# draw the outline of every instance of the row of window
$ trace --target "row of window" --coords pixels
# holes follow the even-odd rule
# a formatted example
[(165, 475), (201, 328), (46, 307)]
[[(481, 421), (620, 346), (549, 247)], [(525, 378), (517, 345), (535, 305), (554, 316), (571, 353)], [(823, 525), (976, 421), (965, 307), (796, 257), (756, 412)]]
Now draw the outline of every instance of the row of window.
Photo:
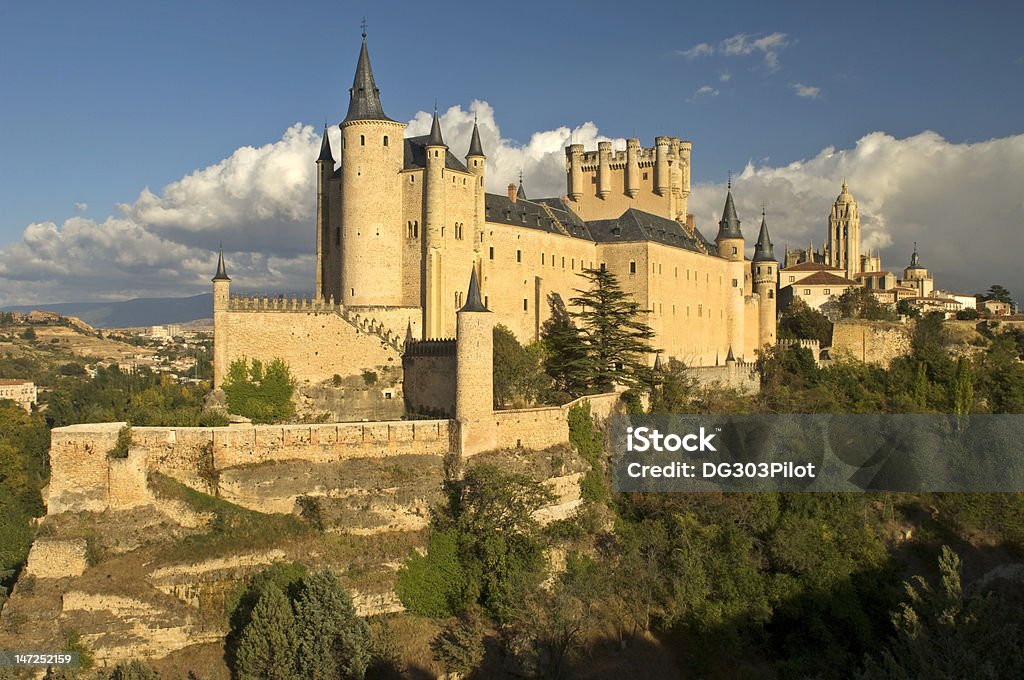
[[(419, 229), (418, 220), (416, 220), (407, 222), (407, 239), (419, 239)], [(454, 236), (456, 240), (463, 240), (464, 236), (464, 223), (456, 222), (454, 225)], [(446, 228), (442, 224), (440, 237), (445, 237)]]

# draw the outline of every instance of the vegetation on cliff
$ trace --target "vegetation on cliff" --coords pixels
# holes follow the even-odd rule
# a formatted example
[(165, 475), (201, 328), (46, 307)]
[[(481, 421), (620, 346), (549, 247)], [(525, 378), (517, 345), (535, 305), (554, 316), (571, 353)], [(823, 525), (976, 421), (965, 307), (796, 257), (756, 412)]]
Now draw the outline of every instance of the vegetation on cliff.
[(229, 409), (233, 413), (247, 417), (256, 423), (273, 423), (286, 421), (295, 415), (295, 406), (291, 399), (295, 388), (295, 382), (287, 365), (282, 359), (275, 359), (265, 365), (258, 359), (254, 359), (250, 362), (244, 358), (231, 362), (222, 385)]

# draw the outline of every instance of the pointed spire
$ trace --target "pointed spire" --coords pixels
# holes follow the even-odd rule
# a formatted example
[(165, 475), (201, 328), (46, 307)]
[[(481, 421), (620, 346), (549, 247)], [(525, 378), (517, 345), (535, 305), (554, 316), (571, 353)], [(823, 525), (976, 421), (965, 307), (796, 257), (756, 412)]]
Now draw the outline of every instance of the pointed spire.
[(332, 163), (332, 170), (335, 159), (334, 159), (330, 144), (327, 125), (325, 124), (324, 128), (320, 153), (317, 162), (325, 161)]
[(212, 281), (231, 281), (226, 272), (226, 270), (223, 253), (223, 246), (221, 241), (219, 248), (219, 253), (217, 271)]
[(910, 266), (913, 267), (920, 267), (920, 260), (917, 247), (917, 243), (915, 240), (914, 244), (914, 248), (911, 259)]
[(412, 328), (411, 323), (411, 319), (407, 321), (407, 326), (405, 338), (405, 342), (408, 343), (414, 340)]
[(520, 170), (519, 179), (519, 185), (517, 191), (517, 200), (526, 200), (527, 196), (523, 184), (522, 173)]
[(490, 312), (483, 303), (481, 298), (475, 266), (472, 270), (466, 301), (462, 308), (457, 311), (461, 312)]
[(661, 355), (660, 353), (656, 355), (654, 362), (653, 369), (656, 372), (661, 372), (663, 369), (663, 364), (661, 359)]
[(469, 150), (466, 157), (471, 157), (476, 156), (485, 157), (482, 147), (477, 122), (475, 117)]
[(728, 353), (726, 359), (726, 363), (734, 362), (737, 360), (736, 359), (733, 352), (732, 346), (730, 344), (728, 351)]
[(358, 120), (392, 120), (384, 114), (380, 98), (380, 92), (376, 85), (371, 66), (364, 31), (361, 49), (350, 94), (350, 101), (347, 114), (343, 122)]
[(443, 139), (436, 104), (435, 105), (432, 126), (426, 145), (427, 146), (446, 146)]
[(716, 238), (716, 241), (724, 239), (735, 238), (743, 239), (740, 229), (740, 221), (737, 215), (731, 191), (731, 177), (730, 179), (730, 186), (723, 211), (723, 215), (719, 225), (720, 229)]
[(775, 257), (766, 222), (765, 210), (763, 208), (762, 213), (762, 220), (753, 258), (753, 262), (772, 261), (777, 262)]

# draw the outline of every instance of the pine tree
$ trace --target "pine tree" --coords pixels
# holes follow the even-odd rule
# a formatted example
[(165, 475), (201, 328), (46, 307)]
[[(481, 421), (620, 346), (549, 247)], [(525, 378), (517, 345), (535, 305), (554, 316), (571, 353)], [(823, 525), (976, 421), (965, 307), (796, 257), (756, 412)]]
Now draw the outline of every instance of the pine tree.
[(340, 678), (363, 679), (370, 661), (369, 629), (365, 621), (357, 617), (350, 597), (332, 572), (325, 570), (309, 577), (296, 603), (296, 625), (298, 633), (297, 661), (296, 666), (300, 677), (312, 680), (323, 680)]
[(253, 610), (251, 620), (242, 633), (237, 652), (236, 673), (239, 680), (290, 680), (295, 677), (294, 666), (296, 645), (295, 620), (290, 602), (278, 586), (272, 583), (267, 586)]
[(544, 369), (554, 382), (554, 389), (574, 397), (587, 391), (587, 383), (585, 378), (588, 362), (587, 348), (582, 331), (575, 325), (560, 295), (556, 293), (551, 293), (547, 296), (552, 315), (543, 324), (541, 332), (542, 343), (545, 351)]
[(435, 659), (443, 665), (449, 674), (467, 674), (476, 669), (483, 659), (484, 653), (483, 639), (484, 629), (479, 612), (475, 609), (470, 609), (440, 631), (430, 644)]
[(958, 360), (956, 375), (956, 380), (954, 388), (954, 410), (957, 415), (964, 415), (969, 414), (973, 406), (974, 399), (973, 378), (970, 362), (966, 357), (962, 357)]
[(587, 350), (587, 359), (584, 376), (591, 387), (603, 391), (609, 390), (616, 384), (634, 387), (648, 386), (651, 380), (651, 370), (647, 365), (646, 357), (655, 351), (650, 344), (655, 332), (641, 319), (641, 310), (638, 303), (631, 299), (628, 293), (622, 291), (615, 275), (605, 269), (586, 269), (580, 274), (591, 284), (588, 290), (576, 289), (578, 295), (570, 300), (570, 304), (582, 310), (570, 313), (582, 328)]

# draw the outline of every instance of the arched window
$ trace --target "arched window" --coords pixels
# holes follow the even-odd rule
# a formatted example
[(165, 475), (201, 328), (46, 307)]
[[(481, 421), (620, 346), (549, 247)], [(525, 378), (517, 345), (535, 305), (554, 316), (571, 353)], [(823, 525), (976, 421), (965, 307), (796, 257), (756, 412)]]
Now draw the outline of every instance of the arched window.
[(383, 138), (383, 145), (384, 147), (388, 147), (389, 145), (389, 140), (387, 135), (386, 134)]
[(365, 135), (360, 135), (360, 142), (361, 146), (365, 146)]

